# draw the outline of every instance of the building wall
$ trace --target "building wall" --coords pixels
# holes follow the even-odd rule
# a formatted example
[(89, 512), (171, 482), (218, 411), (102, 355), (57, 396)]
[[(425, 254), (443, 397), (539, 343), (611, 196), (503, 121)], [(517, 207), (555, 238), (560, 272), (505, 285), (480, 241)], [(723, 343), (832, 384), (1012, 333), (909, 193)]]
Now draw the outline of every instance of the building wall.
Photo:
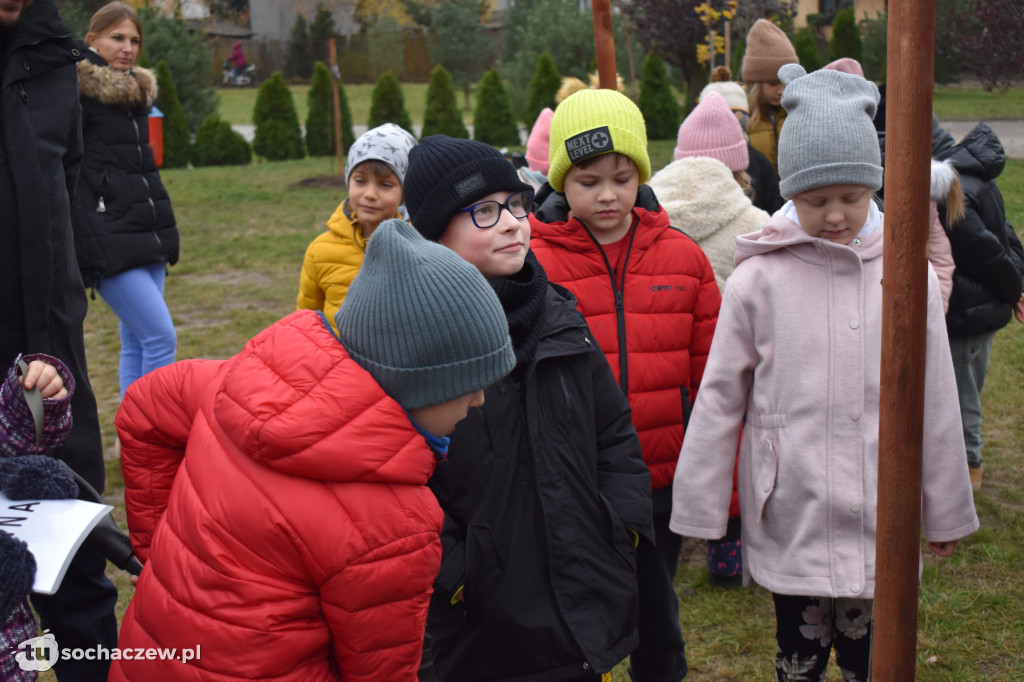
[(837, 6), (841, 7), (853, 5), (856, 18), (859, 22), (866, 14), (868, 18), (874, 19), (879, 12), (885, 13), (887, 9), (887, 0), (853, 0), (852, 3), (842, 0), (804, 0), (797, 5), (797, 11), (794, 17), (794, 27), (801, 28), (807, 25), (807, 15), (821, 13)]

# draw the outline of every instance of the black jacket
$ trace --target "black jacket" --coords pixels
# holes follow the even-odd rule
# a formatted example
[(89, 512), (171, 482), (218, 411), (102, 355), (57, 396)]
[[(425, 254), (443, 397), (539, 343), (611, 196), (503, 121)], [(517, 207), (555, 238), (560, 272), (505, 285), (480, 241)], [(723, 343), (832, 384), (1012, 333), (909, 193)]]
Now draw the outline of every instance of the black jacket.
[(954, 225), (947, 225), (945, 214), (941, 214), (951, 246), (955, 264), (951, 297), (946, 319), (949, 336), (961, 337), (993, 332), (1005, 326), (1011, 319), (1013, 306), (1020, 298), (1024, 284), (1024, 251), (1013, 229), (1006, 220), (1003, 199), (994, 181), (1005, 165), (1005, 154), (1001, 143), (986, 123), (980, 123), (955, 146), (938, 145), (942, 158), (949, 158), (959, 174), (964, 195), (965, 217)]
[(96, 404), (88, 379), (83, 340), (83, 322), (87, 308), (85, 293), (75, 260), (69, 194), (74, 190), (82, 157), (81, 116), (74, 63), (83, 58), (68, 29), (60, 20), (53, 0), (34, 0), (11, 30), (0, 38), (0, 197), (0, 294), (0, 367), (8, 368), (19, 352), (46, 353), (61, 359), (71, 370), (77, 386), (72, 402), (74, 425), (67, 442), (55, 452), (100, 491), (103, 487), (104, 473)]
[(179, 250), (179, 237), (169, 197), (161, 182), (149, 142), (148, 115), (157, 93), (155, 76), (147, 69), (138, 68), (130, 73), (111, 68), (97, 53), (84, 48), (87, 59), (78, 65), (82, 107), (85, 154), (74, 216), (75, 242), (80, 269), (86, 286), (98, 286), (100, 278), (115, 275), (130, 269), (155, 263), (177, 263)]
[[(548, 284), (534, 355), (522, 369), (518, 383), (510, 376), (485, 390), (485, 403), (461, 422), (452, 436), (448, 459), (439, 463), (430, 484), (446, 513), (442, 567), (435, 588), (428, 622), (439, 680), (567, 680), (609, 670), (636, 647), (637, 590), (633, 531), (652, 542), (650, 476), (643, 461), (627, 403), (569, 291)], [(464, 602), (452, 603), (453, 593), (464, 585)]]
[(754, 206), (763, 210), (770, 214), (774, 214), (785, 203), (781, 196), (779, 189), (779, 181), (769, 158), (761, 152), (747, 142), (749, 162), (746, 170), (750, 178), (754, 191), (752, 202)]

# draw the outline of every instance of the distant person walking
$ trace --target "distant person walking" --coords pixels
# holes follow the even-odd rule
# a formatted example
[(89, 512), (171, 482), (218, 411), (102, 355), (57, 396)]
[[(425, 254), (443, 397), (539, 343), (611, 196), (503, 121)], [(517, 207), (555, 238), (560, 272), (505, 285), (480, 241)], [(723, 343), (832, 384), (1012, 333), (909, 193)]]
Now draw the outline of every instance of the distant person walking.
[(154, 72), (136, 66), (143, 44), (142, 26), (134, 9), (121, 2), (110, 2), (93, 15), (86, 38), (86, 60), (78, 64), (85, 154), (73, 217), (77, 258), (86, 287), (93, 287), (121, 320), (120, 390), (122, 396), (132, 382), (152, 370), (175, 361), (176, 332), (163, 296), (167, 266), (178, 261), (179, 239), (170, 200), (158, 173), (148, 135), (148, 115), (158, 92)]

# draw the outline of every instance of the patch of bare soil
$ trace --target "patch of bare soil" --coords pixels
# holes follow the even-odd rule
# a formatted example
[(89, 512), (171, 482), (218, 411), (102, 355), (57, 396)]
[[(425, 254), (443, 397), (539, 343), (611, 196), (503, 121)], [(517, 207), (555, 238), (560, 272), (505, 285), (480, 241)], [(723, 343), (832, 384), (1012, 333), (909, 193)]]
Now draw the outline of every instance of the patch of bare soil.
[(304, 179), (291, 185), (290, 189), (308, 188), (317, 189), (327, 189), (346, 188), (346, 183), (343, 175), (324, 174)]

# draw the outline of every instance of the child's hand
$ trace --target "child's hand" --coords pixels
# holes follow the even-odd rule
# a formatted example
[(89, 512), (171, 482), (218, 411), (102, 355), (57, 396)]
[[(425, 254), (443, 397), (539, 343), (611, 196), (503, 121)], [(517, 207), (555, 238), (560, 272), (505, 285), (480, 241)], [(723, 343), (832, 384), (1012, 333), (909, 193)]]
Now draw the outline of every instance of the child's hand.
[(952, 541), (940, 542), (928, 542), (928, 546), (931, 551), (938, 556), (945, 557), (949, 557), (953, 555), (958, 544), (957, 539)]
[(68, 396), (68, 392), (64, 385), (62, 378), (54, 367), (40, 360), (33, 360), (28, 365), (28, 371), (25, 376), (19, 378), (21, 385), (27, 389), (38, 388), (42, 398), (60, 400)]
[(1024, 323), (1024, 292), (1021, 297), (1015, 305), (1013, 309), (1014, 315), (1019, 322)]

